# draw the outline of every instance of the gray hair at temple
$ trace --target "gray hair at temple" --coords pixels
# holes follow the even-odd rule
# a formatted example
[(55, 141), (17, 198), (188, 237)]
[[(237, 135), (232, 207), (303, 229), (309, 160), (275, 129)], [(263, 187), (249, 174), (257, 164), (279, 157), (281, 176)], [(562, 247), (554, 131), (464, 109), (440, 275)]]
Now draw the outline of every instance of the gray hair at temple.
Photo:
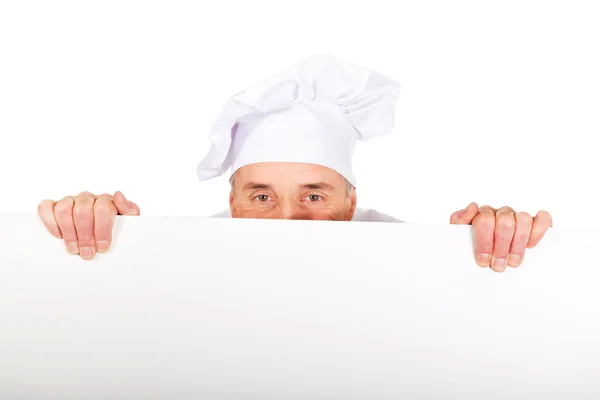
[[(353, 186), (345, 177), (344, 179), (346, 183), (346, 194), (349, 198), (352, 192)], [(229, 180), (229, 184), (230, 182), (232, 193), (234, 189), (235, 177), (237, 173), (236, 171)]]

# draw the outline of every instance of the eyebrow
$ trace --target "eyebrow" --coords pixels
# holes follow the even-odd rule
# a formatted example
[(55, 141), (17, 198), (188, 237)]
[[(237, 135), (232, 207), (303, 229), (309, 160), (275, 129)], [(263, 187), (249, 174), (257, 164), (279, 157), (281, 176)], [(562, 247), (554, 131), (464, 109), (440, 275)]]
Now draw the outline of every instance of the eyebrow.
[[(310, 183), (302, 185), (302, 189), (309, 189), (334, 190), (334, 186), (330, 184), (323, 182), (317, 182), (315, 183)], [(255, 182), (250, 182), (244, 185), (243, 190), (272, 189), (271, 185)]]
[(271, 189), (271, 186), (266, 184), (259, 183), (253, 182), (249, 182), (243, 186), (243, 190), (247, 190), (264, 189)]
[(334, 190), (334, 186), (330, 184), (323, 182), (319, 182), (317, 183), (312, 183), (303, 185), (302, 188), (307, 189), (315, 189), (330, 190)]

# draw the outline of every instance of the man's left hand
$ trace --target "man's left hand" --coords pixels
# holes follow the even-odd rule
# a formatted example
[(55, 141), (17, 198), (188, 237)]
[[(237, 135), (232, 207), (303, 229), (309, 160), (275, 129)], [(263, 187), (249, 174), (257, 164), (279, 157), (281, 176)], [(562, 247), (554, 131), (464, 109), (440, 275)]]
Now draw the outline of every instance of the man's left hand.
[(478, 264), (483, 267), (490, 267), (497, 272), (505, 271), (507, 265), (513, 267), (518, 267), (523, 261), (526, 248), (533, 248), (539, 243), (547, 231), (552, 225), (552, 217), (547, 211), (539, 211), (535, 217), (523, 212), (516, 212), (511, 208), (506, 206), (499, 209), (488, 206), (479, 207), (476, 203), (472, 203), (464, 209), (453, 213), (450, 218), (450, 224), (472, 224), (475, 231), (475, 253)]

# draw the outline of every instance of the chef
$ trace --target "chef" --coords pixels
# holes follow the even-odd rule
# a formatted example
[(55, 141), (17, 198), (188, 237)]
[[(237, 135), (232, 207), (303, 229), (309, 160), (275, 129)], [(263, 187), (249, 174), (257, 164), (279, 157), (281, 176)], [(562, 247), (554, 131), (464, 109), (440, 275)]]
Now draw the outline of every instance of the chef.
[[(209, 135), (211, 147), (196, 169), (201, 181), (227, 175), (231, 184), (228, 209), (212, 217), (223, 218), (254, 218), (383, 222), (402, 223), (399, 219), (376, 211), (357, 208), (357, 183), (352, 162), (356, 143), (391, 134), (393, 129), (396, 102), (400, 88), (398, 82), (380, 73), (330, 56), (322, 55), (306, 58), (278, 73), (231, 97), (215, 120)], [(43, 200), (37, 211), (52, 236), (64, 240), (67, 251), (89, 261), (98, 252), (107, 252), (112, 242), (111, 232), (115, 215), (140, 215), (140, 208), (118, 191), (113, 195), (84, 192), (58, 200)], [(453, 213), (450, 218), (451, 224), (470, 224), (474, 226), (476, 260), (479, 265), (500, 272), (521, 265), (526, 249), (536, 246), (553, 223), (547, 211), (541, 211), (535, 216), (506, 207), (479, 206), (473, 202), (464, 209)]]

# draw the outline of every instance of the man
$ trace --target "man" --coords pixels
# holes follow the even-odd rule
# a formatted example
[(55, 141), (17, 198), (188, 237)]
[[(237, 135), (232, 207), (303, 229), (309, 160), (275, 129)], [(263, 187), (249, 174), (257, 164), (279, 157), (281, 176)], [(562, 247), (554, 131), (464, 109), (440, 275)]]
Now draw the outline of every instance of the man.
[[(313, 56), (305, 59), (278, 74), (231, 98), (215, 121), (210, 134), (212, 145), (207, 155), (198, 166), (197, 173), (201, 180), (217, 177), (230, 170), (231, 191), (229, 197), (229, 209), (213, 217), (395, 222), (403, 222), (376, 211), (357, 209), (356, 181), (353, 173), (352, 158), (356, 142), (389, 134), (393, 128), (395, 107), (400, 85), (382, 74), (329, 56)], [(58, 201), (43, 200), (38, 209), (39, 216), (51, 234), (64, 240), (67, 250), (87, 260), (92, 259), (96, 252), (107, 252), (112, 240), (111, 233), (115, 215), (140, 215), (140, 207), (126, 199), (122, 193), (96, 195), (83, 191), (77, 196), (68, 196)], [(550, 214), (541, 210), (535, 217), (523, 212), (516, 212), (510, 207), (494, 208), (471, 203), (466, 208), (451, 215), (451, 224), (473, 224), (475, 232), (475, 254), (478, 265), (502, 272), (507, 266), (516, 267), (522, 263), (526, 249), (536, 246), (553, 223)]]

